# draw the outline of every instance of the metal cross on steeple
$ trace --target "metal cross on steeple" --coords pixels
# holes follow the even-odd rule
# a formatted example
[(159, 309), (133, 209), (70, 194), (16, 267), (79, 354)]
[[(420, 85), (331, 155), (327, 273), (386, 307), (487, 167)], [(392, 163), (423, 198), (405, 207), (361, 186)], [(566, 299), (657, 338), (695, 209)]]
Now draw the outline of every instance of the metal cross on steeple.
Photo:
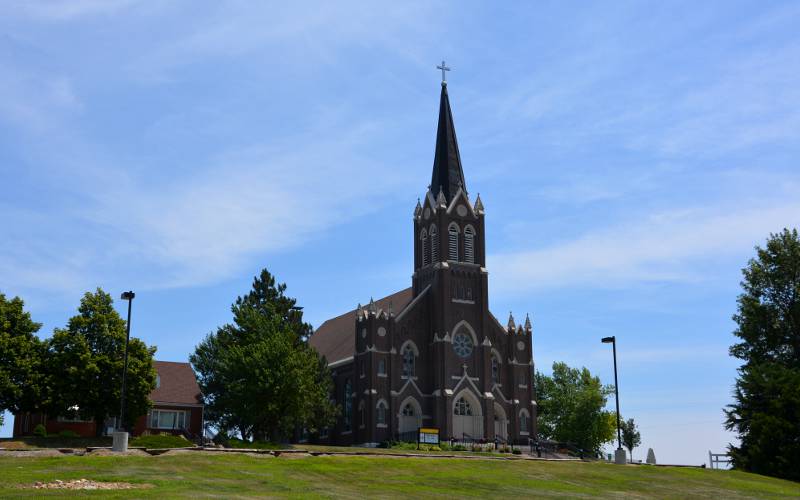
[(450, 71), (450, 68), (446, 65), (444, 60), (443, 59), (441, 66), (437, 66), (437, 69), (440, 69), (442, 72), (442, 85), (446, 85), (446, 78), (445, 73), (446, 71)]

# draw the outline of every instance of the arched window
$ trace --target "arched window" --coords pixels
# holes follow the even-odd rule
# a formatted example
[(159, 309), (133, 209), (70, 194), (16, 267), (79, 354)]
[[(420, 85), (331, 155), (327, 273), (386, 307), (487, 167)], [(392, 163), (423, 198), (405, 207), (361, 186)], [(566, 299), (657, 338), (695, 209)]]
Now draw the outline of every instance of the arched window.
[(386, 418), (387, 406), (385, 402), (382, 400), (377, 403), (376, 409), (376, 424), (386, 425)]
[(436, 226), (432, 225), (430, 228), (431, 254), (431, 262), (435, 263), (439, 261), (439, 244), (438, 231)]
[(475, 232), (472, 226), (466, 226), (464, 233), (464, 261), (470, 263), (474, 263), (475, 260), (474, 255), (474, 246)]
[(403, 408), (401, 414), (402, 412), (402, 416), (407, 416), (405, 417), (413, 416), (415, 415), (415, 411), (413, 406), (411, 403), (407, 403)]
[(427, 230), (423, 229), (420, 237), (421, 241), (422, 263), (423, 266), (428, 265), (429, 262), (428, 257), (428, 239)]
[(359, 426), (364, 428), (366, 421), (365, 408), (365, 404), (363, 400), (359, 403)]
[(386, 374), (385, 361), (384, 359), (380, 359), (378, 363), (378, 375), (384, 375)]
[(492, 379), (493, 383), (500, 383), (500, 362), (496, 356), (492, 355), (491, 360), (491, 367)]
[(458, 254), (459, 256), (458, 248), (459, 230), (457, 224), (451, 224), (448, 229), (449, 237), (449, 244), (448, 248), (449, 252), (449, 256), (448, 259), (452, 261), (458, 261)]
[(402, 371), (402, 375), (405, 377), (410, 377), (414, 376), (415, 372), (415, 358), (416, 356), (413, 348), (411, 344), (407, 344), (403, 350), (402, 354), (403, 358)]
[(454, 415), (465, 416), (472, 416), (472, 408), (469, 402), (465, 400), (466, 399), (462, 397), (457, 400), (454, 406)]
[(520, 428), (521, 432), (528, 433), (529, 429), (530, 422), (530, 418), (526, 410), (521, 410), (519, 419), (520, 423)]
[(350, 379), (346, 379), (344, 394), (345, 399), (344, 404), (344, 428), (345, 432), (352, 430), (352, 385)]

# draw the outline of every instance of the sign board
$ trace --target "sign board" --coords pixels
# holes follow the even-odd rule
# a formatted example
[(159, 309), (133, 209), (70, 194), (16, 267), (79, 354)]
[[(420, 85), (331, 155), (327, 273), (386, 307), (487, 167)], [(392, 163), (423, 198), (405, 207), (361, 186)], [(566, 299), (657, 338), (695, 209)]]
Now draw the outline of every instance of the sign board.
[(418, 443), (423, 444), (430, 444), (439, 445), (439, 428), (419, 428)]

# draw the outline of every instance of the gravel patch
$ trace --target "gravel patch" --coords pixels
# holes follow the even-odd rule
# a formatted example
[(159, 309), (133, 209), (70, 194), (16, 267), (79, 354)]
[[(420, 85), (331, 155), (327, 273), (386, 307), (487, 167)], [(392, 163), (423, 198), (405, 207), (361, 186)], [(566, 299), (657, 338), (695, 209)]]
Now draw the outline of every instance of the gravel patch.
[(29, 488), (36, 489), (55, 489), (78, 490), (117, 490), (147, 487), (152, 485), (135, 485), (130, 483), (120, 482), (99, 482), (86, 479), (68, 480), (67, 481), (57, 480), (50, 482), (37, 482)]

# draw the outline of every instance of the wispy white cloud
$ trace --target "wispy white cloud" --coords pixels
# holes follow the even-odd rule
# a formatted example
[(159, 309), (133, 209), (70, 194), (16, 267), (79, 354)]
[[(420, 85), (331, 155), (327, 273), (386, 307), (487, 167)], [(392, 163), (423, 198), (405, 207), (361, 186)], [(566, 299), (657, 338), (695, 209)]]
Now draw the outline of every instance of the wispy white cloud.
[(573, 240), (555, 244), (545, 248), (507, 252), (491, 255), (489, 263), (493, 272), (493, 286), (502, 293), (513, 293), (528, 290), (577, 286), (602, 287), (626, 286), (642, 282), (665, 281), (700, 281), (706, 278), (697, 263), (727, 255), (745, 253), (757, 244), (761, 244), (768, 234), (795, 225), (800, 218), (800, 204), (794, 200), (780, 204), (776, 203), (762, 206), (732, 207), (724, 211), (714, 211), (707, 209), (688, 209), (654, 214), (634, 222), (619, 224), (583, 235)]

